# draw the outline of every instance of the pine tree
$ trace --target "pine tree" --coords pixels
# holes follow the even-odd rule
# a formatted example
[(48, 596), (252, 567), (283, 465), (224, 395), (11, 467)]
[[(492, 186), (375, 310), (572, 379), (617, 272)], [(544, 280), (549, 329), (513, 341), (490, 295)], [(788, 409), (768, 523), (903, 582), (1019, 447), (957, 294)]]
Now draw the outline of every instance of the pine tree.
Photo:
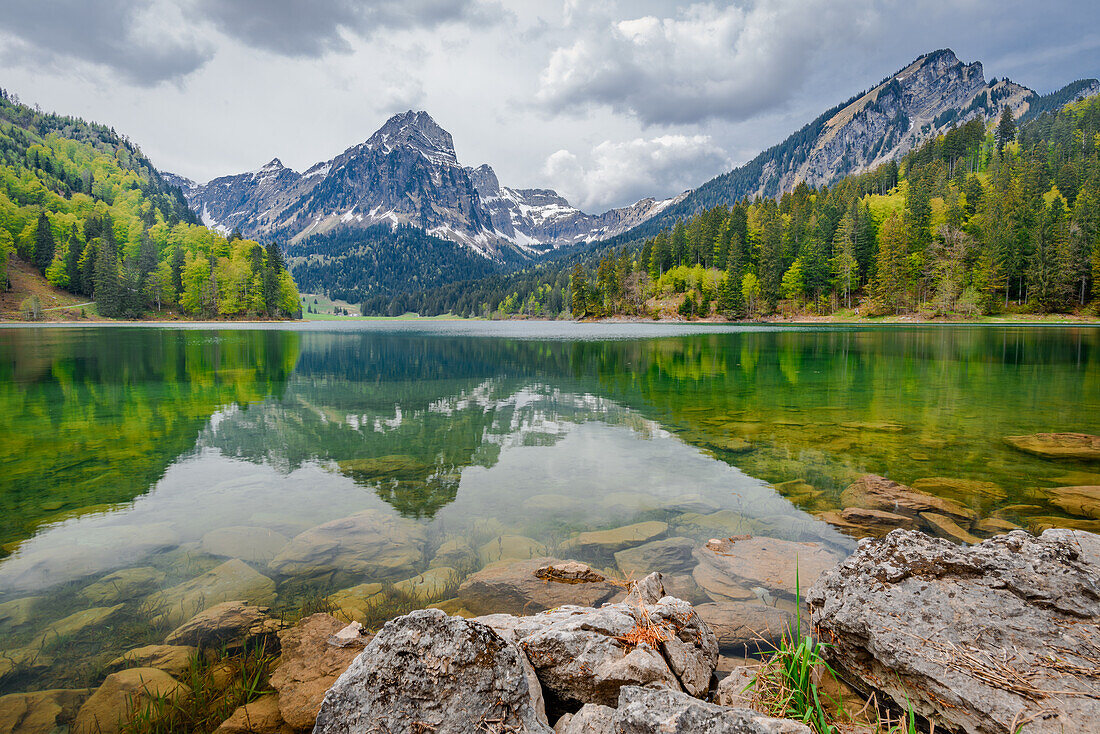
[(45, 211), (41, 211), (38, 218), (35, 236), (35, 265), (43, 274), (53, 261), (56, 247), (50, 223)]
[(1015, 139), (1016, 135), (1016, 125), (1013, 113), (1008, 105), (1004, 105), (997, 127), (997, 153), (1003, 155), (1004, 149), (1007, 144)]

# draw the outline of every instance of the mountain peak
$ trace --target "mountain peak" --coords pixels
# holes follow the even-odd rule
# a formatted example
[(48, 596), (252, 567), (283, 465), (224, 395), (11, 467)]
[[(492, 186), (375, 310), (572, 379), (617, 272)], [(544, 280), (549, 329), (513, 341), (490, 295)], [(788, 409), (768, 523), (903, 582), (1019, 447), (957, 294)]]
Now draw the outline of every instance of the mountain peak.
[(425, 111), (408, 111), (393, 116), (365, 142), (367, 146), (389, 152), (400, 147), (410, 148), (422, 154), (434, 163), (442, 163), (457, 165), (457, 157), (454, 149), (452, 136), (444, 129)]

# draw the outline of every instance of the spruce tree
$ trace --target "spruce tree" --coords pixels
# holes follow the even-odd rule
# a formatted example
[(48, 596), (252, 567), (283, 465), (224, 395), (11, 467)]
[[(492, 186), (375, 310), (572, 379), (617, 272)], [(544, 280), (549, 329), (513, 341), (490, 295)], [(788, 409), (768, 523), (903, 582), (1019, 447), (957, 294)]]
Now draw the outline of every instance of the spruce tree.
[(570, 276), (571, 306), (571, 313), (575, 319), (580, 319), (585, 317), (589, 313), (587, 276), (582, 265), (578, 262), (572, 268)]
[(122, 295), (118, 267), (117, 255), (113, 239), (106, 237), (100, 240), (95, 267), (95, 299), (98, 311), (101, 316), (112, 318), (119, 316), (122, 310)]
[(79, 237), (78, 228), (74, 222), (71, 229), (67, 244), (65, 263), (66, 272), (69, 282), (69, 290), (78, 294), (84, 294), (88, 291), (82, 280), (82, 274), (80, 262), (84, 246)]
[(997, 128), (997, 149), (999, 154), (1003, 155), (1005, 146), (1016, 138), (1016, 125), (1014, 116), (1009, 106), (1005, 105), (999, 120)]
[(47, 214), (43, 211), (39, 214), (35, 236), (35, 266), (44, 273), (53, 261), (56, 247), (50, 223)]

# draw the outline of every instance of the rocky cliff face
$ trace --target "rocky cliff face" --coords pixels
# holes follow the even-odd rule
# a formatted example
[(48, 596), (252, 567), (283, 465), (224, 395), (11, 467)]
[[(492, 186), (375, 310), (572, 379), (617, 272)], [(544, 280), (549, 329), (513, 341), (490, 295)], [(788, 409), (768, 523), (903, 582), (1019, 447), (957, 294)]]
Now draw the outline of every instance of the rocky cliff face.
[(949, 48), (924, 55), (869, 90), (828, 111), (786, 139), (740, 167), (707, 182), (647, 221), (643, 233), (665, 227), (676, 219), (686, 217), (718, 204), (730, 204), (747, 196), (773, 196), (792, 190), (800, 183), (822, 186), (846, 175), (863, 172), (903, 155), (950, 128), (978, 117), (994, 119), (1007, 105), (1018, 119), (1027, 115), (1032, 105), (1049, 109), (1083, 97), (1099, 88), (1095, 80), (1081, 80), (1045, 97), (1006, 79), (986, 82), (981, 63), (962, 63)]
[(412, 225), (438, 237), (460, 243), (487, 257), (498, 259), (508, 250), (528, 256), (564, 245), (615, 234), (639, 223), (668, 204), (647, 199), (633, 206), (593, 216), (580, 211), (552, 190), (503, 188), (489, 165), (466, 169), (458, 163), (451, 136), (425, 112), (411, 111), (392, 117), (366, 141), (299, 174), (275, 160), (256, 171), (218, 178), (203, 185), (172, 175), (204, 223), (226, 233), (238, 228), (244, 235), (263, 238), (276, 237), (293, 242), (339, 229), (364, 229), (375, 224)]

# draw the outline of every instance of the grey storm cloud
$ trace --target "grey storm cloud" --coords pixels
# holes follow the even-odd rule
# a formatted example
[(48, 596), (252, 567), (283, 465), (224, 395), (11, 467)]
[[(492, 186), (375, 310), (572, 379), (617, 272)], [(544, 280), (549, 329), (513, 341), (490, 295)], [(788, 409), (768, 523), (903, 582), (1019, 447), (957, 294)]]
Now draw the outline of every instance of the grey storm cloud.
[(188, 74), (203, 65), (214, 51), (210, 42), (164, 23), (172, 20), (157, 3), (132, 0), (0, 0), (0, 57), (7, 64), (52, 62), (61, 66), (63, 59), (76, 59), (106, 66), (130, 82), (144, 86)]
[(331, 50), (340, 51), (347, 47), (342, 31), (364, 36), (381, 29), (433, 28), (444, 23), (483, 17), (478, 0), (317, 0), (196, 0), (196, 11), (215, 24), (221, 32), (254, 47), (289, 56), (316, 56)]
[(247, 46), (290, 57), (312, 57), (349, 50), (347, 35), (366, 37), (383, 30), (431, 29), (448, 22), (476, 21), (487, 26), (495, 14), (477, 0), (205, 0), (0, 0), (0, 59), (9, 64), (44, 63), (63, 67), (65, 60), (77, 60), (106, 67), (137, 86), (150, 86), (185, 76), (206, 64), (218, 50), (209, 33), (211, 28)]

